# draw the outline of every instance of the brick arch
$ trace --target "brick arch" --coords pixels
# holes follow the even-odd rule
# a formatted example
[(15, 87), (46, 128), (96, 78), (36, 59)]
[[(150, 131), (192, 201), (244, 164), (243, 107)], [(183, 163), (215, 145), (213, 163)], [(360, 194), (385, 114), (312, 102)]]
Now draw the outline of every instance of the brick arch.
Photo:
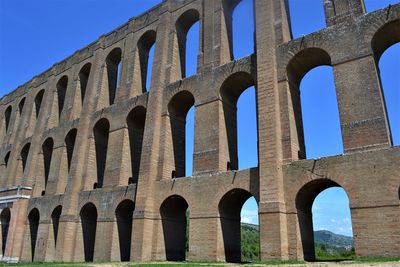
[(58, 233), (59, 227), (60, 217), (62, 213), (62, 205), (57, 205), (53, 210), (50, 217), (51, 219), (52, 226), (53, 230), (54, 242), (54, 246), (56, 246), (58, 237)]
[(44, 183), (43, 190), (45, 190), (41, 193), (44, 194), (46, 189), (49, 177), (53, 152), (54, 146), (54, 142), (53, 138), (49, 137), (43, 143), (41, 149), (43, 157), (43, 167), (44, 173), (43, 171), (44, 177)]
[[(222, 102), (223, 108), (225, 127), (226, 138), (229, 152), (229, 160), (227, 163), (227, 170), (237, 170), (239, 167), (238, 142), (237, 117), (237, 103), (239, 99), (241, 94), (251, 86), (256, 86), (255, 81), (250, 73), (244, 72), (237, 72), (230, 75), (222, 84), (219, 91)], [(257, 89), (256, 92), (257, 95)]]
[[(186, 78), (186, 49), (187, 35), (191, 27), (196, 23), (201, 21), (200, 12), (196, 9), (189, 9), (184, 12), (176, 21), (175, 26), (177, 33), (177, 43), (179, 51), (180, 64), (181, 78)], [(201, 42), (199, 42), (199, 43), (201, 47)], [(202, 47), (198, 48), (202, 50)]]
[(86, 262), (91, 262), (94, 258), (94, 252), (96, 237), (98, 210), (96, 206), (92, 202), (88, 202), (81, 208), (79, 214), (83, 237), (84, 253), (84, 257)]
[(6, 208), (2, 210), (0, 214), (1, 229), (2, 237), (1, 235), (2, 241), (2, 245), (1, 250), (2, 248), (2, 254), (4, 258), (5, 254), (5, 253), (7, 245), (8, 232), (10, 223), (11, 215), (11, 213), (10, 208)]
[(182, 196), (178, 195), (172, 195), (165, 199), (162, 203), (160, 207), (160, 212), (162, 223), (162, 227), (163, 231), (166, 259), (169, 261), (181, 261), (185, 260), (186, 226), (187, 225), (186, 212), (189, 207), (188, 203)]
[(11, 119), (12, 111), (12, 107), (10, 104), (6, 109), (4, 113), (5, 123), (6, 134), (9, 131)]
[(40, 111), (42, 107), (43, 97), (44, 97), (45, 89), (41, 89), (36, 95), (34, 101), (36, 116), (36, 118), (38, 118)]
[(8, 164), (11, 153), (11, 151), (9, 151), (5, 154), (4, 159), (4, 163), (7, 168), (8, 166)]
[(78, 75), (79, 81), (80, 92), (81, 98), (81, 104), (83, 104), (85, 99), (86, 91), (91, 71), (92, 65), (92, 63), (91, 62), (87, 62), (86, 64), (82, 66), (80, 70)]
[(181, 177), (185, 177), (186, 171), (186, 140), (185, 136), (186, 132), (186, 118), (189, 111), (195, 104), (195, 99), (193, 95), (188, 91), (180, 91), (171, 98), (168, 104), (168, 110), (170, 126), (171, 131), (170, 132), (172, 143), (172, 155), (174, 159), (174, 165), (175, 169), (171, 175), (172, 178)]
[[(334, 187), (339, 187), (345, 190), (347, 195), (347, 192), (339, 183), (331, 179), (325, 178), (319, 178), (311, 181), (307, 181), (303, 183), (301, 187), (297, 192), (295, 202), (296, 207), (299, 226), (302, 245), (303, 249), (304, 259), (308, 261), (315, 261), (314, 238), (313, 229), (312, 210), (312, 206), (316, 197), (322, 192), (327, 189)], [(350, 199), (348, 195), (349, 201)]]
[(372, 50), (374, 54), (377, 63), (379, 60), (383, 53), (391, 46), (395, 44), (400, 42), (400, 19), (398, 20), (391, 21), (385, 24), (376, 31), (372, 38), (371, 42)]
[(108, 93), (109, 105), (113, 105), (115, 101), (116, 93), (116, 91), (119, 85), (118, 83), (120, 79), (121, 75), (120, 74), (120, 66), (122, 59), (122, 49), (119, 47), (115, 47), (114, 49), (109, 52), (106, 58), (107, 82), (108, 80)]
[(133, 108), (129, 113), (126, 118), (126, 123), (128, 128), (131, 164), (132, 180), (129, 182), (133, 183), (138, 181), (139, 177), (140, 166), (141, 160), (143, 140), (145, 126), (146, 116), (146, 108), (140, 105)]
[(34, 261), (35, 257), (35, 252), (37, 240), (39, 224), (40, 220), (40, 213), (38, 209), (39, 208), (32, 208), (28, 215), (28, 221), (30, 233), (30, 238), (31, 256), (31, 260)]
[(137, 43), (138, 52), (139, 60), (139, 64), (141, 76), (141, 85), (142, 93), (144, 93), (150, 89), (146, 87), (146, 83), (148, 72), (149, 58), (149, 54), (151, 49), (156, 43), (157, 32), (156, 31), (151, 29), (143, 33), (139, 39)]
[(22, 114), (22, 112), (24, 108), (26, 100), (26, 97), (24, 97), (19, 101), (18, 108), (20, 117)]
[(106, 163), (108, 148), (110, 125), (109, 120), (102, 118), (96, 122), (93, 128), (93, 132), (95, 149), (96, 164), (97, 170), (97, 177), (96, 188), (100, 188), (103, 186), (105, 169), (106, 167)]
[(67, 75), (63, 75), (58, 81), (56, 87), (57, 91), (58, 109), (59, 119), (61, 116), (62, 112), (64, 108), (66, 97), (68, 85), (68, 82), (69, 80)]
[(115, 210), (115, 213), (117, 224), (119, 240), (120, 256), (121, 261), (130, 261), (131, 251), (132, 224), (133, 213), (135, 208), (135, 202), (129, 199), (125, 199), (120, 202)]
[(65, 136), (64, 142), (66, 147), (67, 157), (68, 171), (69, 171), (71, 166), (73, 153), (75, 149), (76, 139), (78, 131), (77, 128), (71, 128)]
[(241, 224), (240, 222), (241, 218), (240, 214), (243, 206), (246, 201), (253, 196), (249, 191), (242, 189), (236, 188), (232, 189), (223, 195), (218, 204), (218, 208), (221, 224), (222, 236), (224, 244), (225, 258), (226, 262), (241, 262), (241, 236)]

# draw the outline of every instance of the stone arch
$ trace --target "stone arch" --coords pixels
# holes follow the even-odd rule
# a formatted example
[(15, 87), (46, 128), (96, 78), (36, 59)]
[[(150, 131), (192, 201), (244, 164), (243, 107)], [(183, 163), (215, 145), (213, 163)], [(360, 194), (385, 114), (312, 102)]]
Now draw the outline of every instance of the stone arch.
[(62, 207), (63, 206), (59, 205), (53, 211), (51, 215), (51, 220), (53, 228), (54, 240), (54, 244), (56, 247), (57, 242), (59, 226), (60, 217), (62, 212)]
[(186, 200), (182, 197), (178, 195), (172, 195), (163, 201), (160, 207), (160, 212), (162, 223), (162, 229), (163, 229), (166, 259), (169, 261), (184, 261), (186, 258), (186, 244), (187, 216), (186, 212), (187, 212), (189, 206)]
[(177, 38), (179, 51), (181, 78), (185, 78), (186, 76), (186, 53), (187, 39), (187, 35), (192, 26), (196, 23), (200, 21), (200, 15), (197, 9), (190, 9), (186, 11), (177, 19), (175, 25), (177, 33)]
[(133, 213), (135, 208), (135, 203), (131, 200), (128, 199), (121, 202), (116, 209), (115, 214), (117, 223), (119, 240), (120, 253), (120, 257), (121, 261), (130, 261), (131, 250), (132, 228)]
[(20, 154), (22, 162), (22, 172), (24, 172), (26, 167), (28, 157), (30, 149), (30, 145), (32, 144), (28, 143), (26, 144), (25, 144), (21, 151), (21, 154)]
[[(226, 30), (226, 37), (228, 41), (230, 54), (230, 60), (231, 60), (235, 59), (234, 54), (233, 32), (233, 15), (236, 8), (242, 1), (243, 0), (223, 0), (222, 5), (224, 12), (224, 18)], [(253, 2), (253, 6), (254, 4), (254, 0), (250, 0)], [(253, 18), (254, 20), (254, 16), (253, 14)]]
[(24, 96), (19, 103), (18, 107), (19, 109), (19, 113), (21, 117), (22, 113), (25, 103), (26, 99)]
[(316, 197), (325, 190), (329, 188), (335, 187), (339, 187), (343, 188), (336, 182), (332, 180), (325, 178), (313, 180), (303, 185), (296, 195), (295, 201), (299, 226), (304, 258), (305, 260), (310, 261), (314, 261), (316, 258), (315, 253), (314, 234), (312, 214), (312, 206)]
[(395, 46), (399, 47), (400, 41), (400, 19), (387, 23), (377, 30), (372, 39), (371, 44), (375, 59), (375, 62), (378, 74), (379, 83), (381, 91), (383, 101), (382, 105), (384, 106), (391, 138), (391, 145), (399, 145), (398, 140), (399, 136), (396, 130), (398, 126), (398, 122), (399, 120), (397, 103), (391, 99), (391, 94), (395, 94), (398, 89), (394, 86), (392, 90), (390, 84), (385, 83), (386, 79), (384, 70), (386, 71), (382, 62), (384, 62), (388, 59), (383, 57), (387, 50), (389, 54), (392, 48), (396, 50)]
[(149, 90), (146, 85), (147, 75), (148, 77), (149, 56), (151, 48), (155, 45), (156, 41), (156, 31), (152, 30), (148, 30), (150, 31), (145, 32), (140, 38), (137, 44), (140, 65), (141, 75), (141, 80), (142, 92), (144, 93)]
[(36, 94), (35, 99), (35, 103), (36, 119), (39, 115), (39, 113), (41, 109), (44, 93), (45, 92), (43, 88), (42, 90), (41, 90)]
[(94, 138), (95, 144), (96, 157), (97, 175), (97, 184), (96, 188), (100, 188), (103, 186), (104, 174), (106, 166), (107, 153), (108, 149), (108, 144), (110, 124), (107, 119), (103, 118), (98, 121), (95, 125), (93, 129)]
[(9, 229), (10, 222), (11, 216), (11, 212), (9, 208), (4, 208), (0, 214), (1, 229), (2, 241), (2, 254), (4, 258), (5, 254), (5, 253), (7, 245), (7, 241)]
[(122, 52), (121, 48), (117, 47), (112, 50), (108, 55), (106, 59), (107, 74), (108, 82), (109, 104), (110, 105), (114, 104), (115, 99), (116, 95), (116, 91), (119, 86), (121, 75), (120, 70), (120, 66), (122, 58)]
[[(293, 109), (293, 114), (296, 123), (297, 137), (299, 141), (299, 158), (306, 158), (305, 136), (304, 132), (303, 121), (304, 119), (302, 111), (300, 87), (303, 78), (312, 70), (317, 67), (326, 66), (332, 67), (330, 54), (321, 48), (311, 47), (300, 51), (291, 58), (288, 63), (286, 69), (287, 78), (290, 89), (291, 101)], [(334, 102), (338, 112), (339, 111), (337, 99), (336, 98), (336, 94), (334, 94), (335, 98)], [(338, 123), (337, 127), (340, 132), (340, 118), (338, 118)], [(339, 141), (342, 142), (342, 137)]]
[(67, 155), (68, 173), (70, 170), (71, 165), (72, 161), (72, 158), (75, 146), (76, 138), (77, 134), (77, 130), (76, 128), (72, 128), (68, 133), (65, 138), (65, 142)]
[(89, 262), (93, 261), (94, 255), (95, 243), (96, 237), (97, 219), (98, 215), (96, 207), (93, 203), (89, 202), (83, 206), (80, 212), (80, 216), (83, 238), (85, 261)]
[(128, 115), (126, 120), (128, 128), (131, 159), (132, 178), (136, 182), (139, 176), (140, 165), (142, 150), (143, 137), (145, 125), (146, 113), (146, 108), (142, 106), (138, 106), (131, 110), (131, 111)]
[(6, 133), (8, 132), (10, 124), (12, 111), (12, 107), (10, 104), (10, 107), (9, 105), (5, 111), (4, 115), (5, 117), (5, 125)]
[(81, 98), (81, 103), (83, 104), (85, 98), (87, 86), (89, 79), (92, 63), (86, 63), (81, 69), (78, 76), (79, 76), (79, 83)]
[(237, 128), (237, 102), (241, 94), (247, 89), (252, 86), (256, 85), (252, 75), (246, 72), (238, 72), (229, 76), (222, 84), (219, 91), (220, 95), (223, 105), (225, 128), (227, 138), (229, 153), (229, 162), (226, 164), (229, 166), (228, 170), (238, 170), (238, 151)]
[(241, 218), (240, 214), (244, 203), (253, 195), (246, 190), (237, 188), (231, 190), (224, 195), (221, 199), (218, 205), (222, 234), (223, 242), (224, 244), (225, 258), (227, 262), (241, 262), (241, 224), (240, 220)]
[(34, 261), (35, 256), (35, 252), (37, 240), (39, 224), (40, 216), (39, 210), (36, 207), (29, 212), (28, 218), (30, 233), (31, 249), (32, 261)]
[(61, 77), (57, 83), (56, 88), (57, 86), (57, 92), (58, 106), (59, 118), (61, 118), (61, 115), (64, 107), (67, 90), (68, 84), (68, 76), (64, 75), (65, 76)]
[(54, 142), (52, 138), (47, 138), (49, 139), (46, 139), (42, 146), (44, 173), (44, 190), (46, 190), (47, 185), (50, 171), (52, 156), (54, 146)]
[(168, 110), (170, 122), (172, 143), (173, 145), (173, 153), (175, 172), (175, 177), (184, 177), (186, 174), (186, 123), (186, 117), (189, 111), (195, 104), (195, 99), (193, 95), (188, 91), (180, 91), (172, 97), (168, 105)]
[(372, 49), (375, 57), (376, 63), (378, 63), (380, 58), (382, 55), (388, 48), (396, 43), (400, 42), (400, 20), (396, 20), (388, 23), (379, 28), (374, 35), (371, 42)]
[(8, 166), (9, 159), (10, 157), (11, 151), (8, 151), (5, 156), (4, 158), (4, 162), (6, 169)]

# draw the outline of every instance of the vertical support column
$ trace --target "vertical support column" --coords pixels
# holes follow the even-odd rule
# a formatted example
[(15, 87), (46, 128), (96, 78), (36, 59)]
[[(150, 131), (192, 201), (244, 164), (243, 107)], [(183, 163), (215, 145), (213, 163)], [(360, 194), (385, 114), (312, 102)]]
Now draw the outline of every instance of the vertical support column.
[(11, 212), (11, 217), (7, 242), (8, 246), (7, 244), (5, 255), (9, 260), (18, 261), (22, 255), (24, 242), (24, 234), (29, 231), (29, 226), (30, 225), (26, 224), (27, 220), (27, 213), (28, 199), (19, 199), (13, 203), (13, 206)]
[[(196, 175), (221, 171), (227, 171), (227, 162), (232, 161), (229, 152), (229, 145), (226, 137), (227, 137), (224, 113), (223, 102), (218, 99), (214, 100), (214, 101), (198, 105), (196, 108), (195, 125), (195, 139), (193, 165), (193, 174)], [(213, 123), (213, 127), (208, 127), (211, 120)]]
[(106, 167), (104, 177), (104, 187), (109, 186), (128, 185), (128, 181), (132, 174), (130, 148), (128, 127), (124, 126), (124, 127), (120, 129), (110, 130), (109, 134), (108, 149), (107, 154)]
[(96, 238), (94, 252), (94, 262), (105, 262), (110, 261), (112, 257), (111, 252), (112, 252), (113, 236), (113, 227), (115, 222), (106, 217), (99, 217), (97, 220), (96, 234)]
[(259, 207), (261, 260), (274, 259), (288, 259), (287, 223), (286, 212), (284, 201), (283, 175), (281, 167), (283, 161), (281, 111), (281, 103), (278, 88), (278, 79), (276, 71), (277, 68), (275, 50), (277, 45), (282, 41), (290, 38), (289, 34), (286, 1), (273, 1), (255, 0), (256, 28), (257, 58), (258, 73), (257, 74), (257, 96), (259, 136), (259, 152), (260, 198)]
[(334, 71), (341, 125), (345, 152), (351, 152), (364, 149), (386, 147), (391, 146), (391, 141), (384, 102), (379, 80), (378, 74), (373, 56), (369, 56), (342, 63), (338, 63), (334, 64)]
[(357, 17), (362, 15), (365, 13), (364, 0), (324, 0), (324, 5), (326, 21), (328, 26), (332, 26), (333, 25), (351, 20), (353, 20)]

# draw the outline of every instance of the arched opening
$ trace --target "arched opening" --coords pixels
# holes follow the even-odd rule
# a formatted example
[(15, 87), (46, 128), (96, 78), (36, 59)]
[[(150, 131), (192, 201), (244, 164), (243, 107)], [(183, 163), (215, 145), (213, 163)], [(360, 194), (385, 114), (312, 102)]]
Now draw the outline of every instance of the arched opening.
[(4, 163), (7, 169), (9, 160), (10, 156), (10, 152), (11, 154), (10, 150), (9, 153), (8, 151), (4, 159)]
[(116, 91), (120, 84), (120, 74), (121, 76), (120, 70), (121, 66), (122, 50), (119, 48), (114, 48), (108, 55), (106, 59), (107, 72), (108, 80), (109, 103), (110, 105), (114, 104), (116, 93)]
[[(239, 166), (238, 149), (238, 101), (243, 92), (250, 88), (249, 95), (244, 95), (244, 102), (240, 103), (242, 112), (239, 116), (241, 126), (246, 127), (250, 127), (251, 129), (244, 130), (251, 132), (251, 135), (255, 136), (255, 140), (257, 140), (257, 127), (254, 123), (256, 118), (250, 119), (245, 117), (251, 113), (254, 117), (256, 109), (255, 105), (256, 91), (254, 88), (255, 83), (254, 80), (250, 74), (243, 72), (239, 72), (232, 75), (225, 80), (220, 89), (220, 94), (223, 104), (225, 127), (228, 142), (229, 154), (228, 170), (237, 170)], [(244, 163), (240, 166), (247, 167), (255, 162), (258, 166), (257, 144), (249, 140), (248, 133), (243, 133), (243, 139), (240, 143), (243, 150), (243, 158)], [(246, 155), (246, 152), (256, 152), (253, 156)], [(251, 145), (249, 147), (245, 148), (247, 145)]]
[(88, 82), (91, 69), (91, 63), (86, 63), (81, 69), (79, 73), (79, 83), (80, 87), (81, 99), (82, 104), (83, 104), (86, 92), (86, 90)]
[(6, 248), (7, 246), (7, 241), (9, 226), (11, 217), (11, 213), (9, 208), (4, 208), (6, 209), (3, 209), (0, 215), (1, 228), (2, 238), (2, 254), (4, 258)]
[(107, 153), (108, 145), (109, 131), (110, 125), (107, 119), (100, 119), (96, 124), (93, 130), (95, 142), (96, 157), (97, 175), (97, 188), (101, 188), (103, 185), (104, 173), (106, 165)]
[[(352, 237), (348, 237), (345, 241), (341, 241), (341, 243), (335, 244), (337, 252), (328, 252), (328, 247), (330, 251), (333, 249), (327, 240), (337, 238), (346, 239), (343, 234), (352, 235), (351, 216), (348, 199), (346, 194), (342, 188), (334, 181), (327, 179), (318, 179), (308, 183), (301, 188), (296, 197), (296, 205), (303, 251), (305, 260), (310, 261), (331, 259), (333, 255), (338, 259), (343, 259), (351, 257), (354, 253)], [(341, 234), (338, 238), (337, 234)], [(340, 246), (343, 246), (340, 251)], [(342, 242), (349, 242), (347, 244)], [(330, 256), (329, 253), (333, 254)]]
[[(306, 2), (294, 0), (289, 0), (290, 19), (290, 23), (292, 32), (294, 38), (298, 38), (320, 30), (326, 28), (326, 20), (323, 1), (308, 1)], [(305, 11), (307, 16), (307, 23), (304, 22)]]
[(97, 210), (94, 204), (88, 203), (81, 209), (80, 214), (81, 223), (83, 236), (84, 252), (86, 262), (93, 262), (95, 243), (96, 236), (97, 220)]
[(30, 143), (27, 143), (23, 148), (21, 151), (21, 155), (19, 156), (21, 156), (22, 164), (22, 170), (24, 173), (26, 165), (28, 156), (29, 154), (30, 147)]
[(31, 243), (31, 249), (32, 261), (34, 261), (35, 252), (37, 237), (38, 233), (39, 221), (40, 217), (38, 209), (34, 208), (29, 214), (28, 217), (30, 233)]
[(333, 73), (330, 56), (323, 50), (316, 48), (309, 48), (298, 53), (289, 63), (287, 68), (287, 72), (297, 130), (300, 150), (299, 155), (300, 158), (314, 158), (340, 154), (343, 154), (343, 143), (341, 133), (340, 119)]
[[(223, 5), (225, 20), (225, 25), (227, 34), (227, 38), (229, 43), (230, 55), (231, 60), (239, 58), (239, 57), (246, 56), (254, 52), (254, 15), (253, 0), (224, 0)], [(248, 42), (242, 42), (245, 38)]]
[(67, 76), (63, 76), (58, 82), (56, 87), (57, 87), (58, 104), (59, 114), (59, 119), (61, 116), (61, 114), (64, 107), (65, 99), (67, 90), (68, 82), (68, 78)]
[(44, 94), (44, 89), (43, 89), (41, 90), (37, 93), (37, 94), (35, 98), (35, 103), (36, 119), (39, 115), (39, 114), (41, 107)]
[(175, 167), (175, 178), (180, 177), (184, 177), (186, 174), (186, 150), (187, 146), (186, 135), (186, 123), (187, 115), (189, 111), (194, 105), (195, 101), (193, 95), (187, 91), (183, 91), (176, 94), (171, 100), (168, 106), (168, 110), (169, 114), (173, 147), (173, 152)]
[(382, 92), (384, 96), (384, 103), (386, 108), (392, 139), (394, 145), (400, 145), (400, 118), (399, 114), (400, 96), (400, 81), (398, 69), (400, 68), (400, 20), (391, 22), (379, 29), (372, 40), (372, 46), (381, 83)]
[(153, 65), (154, 58), (154, 54), (156, 39), (156, 31), (150, 30), (145, 33), (138, 41), (138, 48), (140, 67), (141, 71), (142, 91), (144, 93), (150, 90), (151, 83), (151, 76)]
[(44, 185), (45, 191), (46, 189), (50, 171), (51, 162), (54, 144), (53, 139), (51, 138), (49, 138), (43, 143), (42, 148), (43, 157), (44, 167), (44, 175), (45, 173), (44, 180), (45, 184)]
[(187, 232), (188, 218), (188, 205), (185, 199), (177, 195), (173, 195), (166, 199), (162, 204), (160, 208), (160, 213), (162, 221), (162, 225), (163, 229), (166, 258), (169, 261), (184, 261), (186, 258), (186, 246), (188, 242)]
[(134, 213), (135, 203), (130, 200), (123, 200), (118, 206), (115, 212), (117, 223), (119, 240), (121, 261), (130, 261), (131, 245), (132, 229), (133, 211)]
[(243, 205), (240, 216), (241, 216), (241, 262), (256, 262), (260, 260), (260, 239), (259, 228), (258, 207), (258, 203), (254, 197), (250, 197)]
[(232, 19), (232, 36), (233, 40), (232, 43), (233, 55), (233, 59), (238, 59), (253, 54), (255, 49), (254, 41), (255, 37), (254, 32), (254, 9), (253, 4), (254, 0), (241, 0), (233, 10)]
[(139, 176), (140, 164), (142, 149), (143, 137), (145, 124), (146, 112), (146, 108), (140, 106), (133, 109), (129, 114), (127, 118), (127, 122), (129, 134), (129, 138), (131, 158), (132, 178), (136, 182)]
[(53, 227), (54, 240), (55, 244), (54, 244), (56, 247), (57, 241), (58, 233), (60, 217), (62, 212), (62, 206), (57, 206), (53, 211), (51, 215), (51, 219)]
[(20, 102), (18, 106), (19, 106), (19, 111), (20, 117), (22, 114), (22, 112), (25, 104), (25, 100), (26, 100), (24, 96)]
[(8, 106), (5, 112), (5, 121), (6, 131), (7, 133), (9, 128), (10, 122), (12, 111), (12, 107), (10, 106)]
[(65, 139), (65, 142), (67, 153), (68, 173), (70, 170), (75, 144), (77, 133), (77, 129), (73, 128), (75, 129), (70, 130), (67, 135)]
[(241, 189), (233, 189), (225, 194), (220, 201), (218, 206), (220, 218), (220, 221), (224, 246), (225, 258), (227, 262), (241, 262), (245, 259), (242, 259), (241, 224), (241, 212), (244, 205), (246, 201), (252, 197), (252, 194), (245, 190)]
[(187, 11), (179, 17), (176, 23), (177, 36), (179, 49), (181, 72), (183, 78), (196, 74), (197, 70), (197, 59), (199, 51), (200, 41), (199, 43), (200, 35), (200, 25), (199, 21), (200, 17), (199, 12), (196, 10), (192, 9)]

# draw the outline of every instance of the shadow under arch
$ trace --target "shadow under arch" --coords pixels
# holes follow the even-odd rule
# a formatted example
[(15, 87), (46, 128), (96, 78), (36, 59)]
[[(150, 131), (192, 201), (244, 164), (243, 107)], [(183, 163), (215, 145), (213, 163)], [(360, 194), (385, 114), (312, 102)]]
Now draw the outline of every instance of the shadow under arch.
[(178, 195), (172, 195), (163, 201), (160, 207), (160, 213), (162, 221), (162, 226), (164, 235), (164, 239), (166, 258), (169, 261), (184, 261), (186, 257), (186, 234), (187, 222), (186, 213), (189, 206), (186, 200), (182, 197)]
[(374, 35), (371, 42), (372, 49), (374, 53), (376, 63), (378, 63), (381, 57), (386, 50), (391, 46), (396, 43), (400, 42), (400, 19), (398, 20), (392, 21), (386, 24), (379, 29), (378, 30)]
[(176, 26), (178, 43), (180, 59), (181, 73), (181, 77), (183, 78), (187, 77), (186, 74), (186, 57), (187, 37), (188, 33), (194, 24), (200, 21), (200, 15), (197, 9), (190, 9), (186, 11), (177, 19), (175, 26)]
[(57, 241), (58, 233), (60, 217), (62, 212), (62, 206), (60, 205), (58, 205), (53, 211), (51, 215), (51, 221), (53, 226), (54, 242), (55, 247), (57, 243)]
[(3, 209), (0, 215), (1, 228), (1, 232), (2, 236), (1, 235), (2, 241), (2, 252), (3, 258), (5, 255), (5, 251), (7, 246), (7, 242), (9, 226), (11, 217), (11, 213), (9, 208), (4, 208), (6, 209)]
[(173, 148), (173, 152), (175, 167), (175, 177), (171, 178), (185, 177), (186, 173), (186, 118), (189, 111), (195, 104), (195, 99), (193, 95), (188, 91), (182, 91), (174, 95), (170, 101), (168, 105), (168, 111), (169, 115), (172, 138)]
[(141, 75), (141, 84), (142, 88), (141, 88), (143, 93), (144, 93), (150, 90), (149, 89), (146, 83), (148, 75), (152, 75), (149, 72), (149, 65), (150, 51), (152, 48), (156, 43), (156, 39), (157, 35), (156, 31), (152, 30), (149, 30), (143, 34), (138, 41), (137, 45), (140, 65)]
[(135, 207), (135, 203), (128, 199), (121, 202), (116, 209), (115, 214), (117, 222), (118, 233), (119, 239), (120, 253), (120, 257), (121, 261), (130, 261), (131, 249), (132, 226), (133, 214)]
[(225, 254), (225, 258), (227, 262), (241, 262), (241, 211), (244, 204), (249, 198), (254, 197), (251, 193), (243, 189), (237, 189), (233, 189), (226, 193), (221, 199), (218, 206), (219, 213)]
[(312, 212), (312, 206), (316, 198), (319, 194), (325, 190), (330, 188), (337, 187), (344, 189), (343, 187), (334, 181), (326, 178), (321, 179), (317, 179), (309, 182), (302, 186), (302, 187), (297, 193), (295, 201), (297, 212), (298, 221), (300, 230), (301, 239), (303, 250), (304, 260), (309, 261), (315, 261), (316, 259), (315, 251), (314, 234)]
[(96, 236), (97, 220), (98, 215), (96, 207), (93, 203), (86, 203), (82, 208), (80, 212), (80, 216), (82, 229), (84, 249), (85, 261), (89, 262), (93, 261)]
[[(256, 86), (255, 80), (251, 74), (246, 72), (238, 72), (229, 76), (222, 84), (220, 90), (220, 96), (222, 100), (225, 124), (225, 129), (227, 137), (228, 146), (229, 150), (229, 162), (226, 164), (229, 166), (228, 170), (237, 170), (239, 166), (238, 161), (238, 150), (237, 111), (237, 105), (239, 98), (243, 92), (253, 86), (257, 87)], [(257, 88), (256, 89), (256, 96), (257, 94)]]
[(34, 260), (35, 252), (37, 239), (39, 224), (40, 217), (39, 210), (36, 208), (35, 208), (31, 210), (28, 216), (29, 227), (30, 231), (31, 247), (31, 258), (33, 262)]

